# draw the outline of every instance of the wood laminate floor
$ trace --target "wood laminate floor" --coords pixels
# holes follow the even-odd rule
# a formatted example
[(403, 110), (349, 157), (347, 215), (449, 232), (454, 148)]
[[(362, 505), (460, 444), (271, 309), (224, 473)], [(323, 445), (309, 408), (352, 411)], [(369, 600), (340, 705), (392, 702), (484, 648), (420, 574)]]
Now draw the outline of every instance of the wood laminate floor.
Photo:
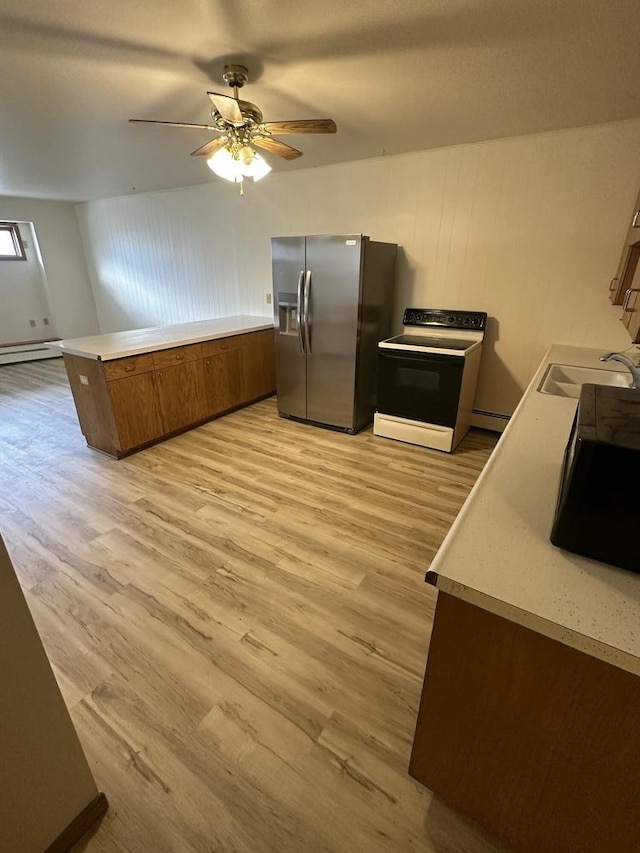
[(78, 847), (91, 853), (264, 853), (416, 851), (483, 853), (499, 849), (406, 774), (436, 593), (424, 583), (424, 572), (496, 443), (494, 434), (473, 430), (453, 456), (375, 437), (370, 430), (354, 437), (278, 419), (272, 398), (118, 462), (88, 449), (80, 432), (62, 363), (58, 360), (0, 367), (0, 527), (100, 789), (106, 792), (112, 808), (93, 836)]

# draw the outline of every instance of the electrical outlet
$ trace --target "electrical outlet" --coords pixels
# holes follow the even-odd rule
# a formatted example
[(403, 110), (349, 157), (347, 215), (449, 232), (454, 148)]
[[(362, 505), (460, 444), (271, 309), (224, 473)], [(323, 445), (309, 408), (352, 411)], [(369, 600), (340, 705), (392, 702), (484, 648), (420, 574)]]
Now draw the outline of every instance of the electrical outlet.
[(44, 317), (43, 320), (43, 324), (46, 326), (48, 326), (50, 322), (48, 317)]
[(272, 296), (271, 292), (267, 292), (266, 295), (266, 300), (267, 304), (271, 304), (272, 302)]
[(32, 319), (29, 320), (30, 327), (34, 328), (35, 326), (36, 328), (36, 321)]

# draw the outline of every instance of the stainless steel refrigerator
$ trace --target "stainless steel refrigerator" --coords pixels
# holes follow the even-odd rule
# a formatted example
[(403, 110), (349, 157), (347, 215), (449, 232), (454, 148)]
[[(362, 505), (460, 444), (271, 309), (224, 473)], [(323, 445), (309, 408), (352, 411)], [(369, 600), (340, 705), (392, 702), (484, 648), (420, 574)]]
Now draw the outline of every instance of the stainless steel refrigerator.
[(273, 282), (276, 346), (277, 406), (280, 415), (353, 433), (370, 423), (375, 411), (377, 343), (391, 334), (391, 323), (396, 245), (371, 241), (366, 235), (272, 237)]

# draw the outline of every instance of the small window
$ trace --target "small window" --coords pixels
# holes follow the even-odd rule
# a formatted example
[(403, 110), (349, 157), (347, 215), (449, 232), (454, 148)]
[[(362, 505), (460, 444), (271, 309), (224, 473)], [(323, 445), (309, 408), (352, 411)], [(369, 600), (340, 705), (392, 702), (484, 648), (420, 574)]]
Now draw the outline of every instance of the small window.
[(18, 226), (14, 224), (1, 223), (0, 226), (0, 260), (26, 260), (26, 255)]

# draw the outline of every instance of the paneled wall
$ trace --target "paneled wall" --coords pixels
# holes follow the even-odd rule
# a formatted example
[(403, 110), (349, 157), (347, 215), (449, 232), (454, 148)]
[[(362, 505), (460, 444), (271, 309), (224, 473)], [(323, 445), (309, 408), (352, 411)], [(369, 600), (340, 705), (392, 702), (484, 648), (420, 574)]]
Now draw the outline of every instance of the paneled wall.
[(32, 222), (34, 227), (44, 271), (43, 283), (55, 330), (60, 337), (72, 337), (95, 334), (98, 330), (98, 322), (83, 247), (73, 204), (67, 202), (0, 196), (0, 220)]
[(485, 310), (491, 315), (476, 407), (489, 411), (510, 414), (548, 345), (555, 341), (616, 349), (629, 344), (618, 320), (619, 310), (608, 306), (607, 283), (613, 272), (640, 179), (640, 120), (636, 120), (269, 175), (259, 184), (247, 186), (243, 199), (235, 186), (215, 179), (201, 186), (88, 203), (77, 207), (85, 241), (101, 328), (105, 331), (239, 313), (268, 314), (265, 296), (271, 285), (269, 236), (289, 234), (360, 232), (400, 244), (395, 317), (396, 328), (406, 305)]

